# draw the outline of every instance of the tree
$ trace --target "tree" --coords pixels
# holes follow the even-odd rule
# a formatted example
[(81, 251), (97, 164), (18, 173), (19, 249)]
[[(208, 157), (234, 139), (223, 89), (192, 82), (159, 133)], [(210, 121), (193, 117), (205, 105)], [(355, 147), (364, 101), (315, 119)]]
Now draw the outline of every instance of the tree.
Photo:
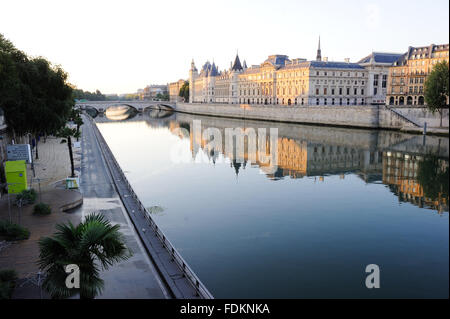
[(71, 166), (71, 176), (69, 177), (75, 177), (74, 165), (73, 156), (72, 144), (72, 140), (71, 138), (73, 137), (79, 139), (80, 135), (79, 131), (76, 129), (72, 129), (68, 127), (64, 127), (58, 131), (56, 135), (59, 137), (63, 138), (60, 143), (67, 143), (69, 151), (69, 154)]
[(443, 61), (445, 62), (437, 63), (428, 77), (425, 83), (425, 100), (429, 110), (434, 113), (437, 111), (440, 115), (440, 127), (442, 127), (442, 123), (443, 109), (448, 104), (449, 90), (449, 65), (447, 61)]
[(189, 83), (190, 82), (186, 81), (185, 82), (180, 89), (179, 94), (180, 97), (183, 97), (185, 102), (188, 102), (189, 100)]
[(13, 136), (18, 135), (32, 134), (38, 140), (39, 134), (52, 134), (65, 125), (74, 104), (72, 97), (72, 88), (67, 82), (67, 75), (61, 67), (52, 65), (46, 59), (39, 57), (30, 59), (26, 54), (15, 48), (11, 42), (7, 40), (0, 33), (0, 107), (4, 110), (6, 123)]
[[(94, 213), (87, 216), (84, 221), (75, 227), (72, 223), (56, 225), (56, 233), (51, 237), (46, 237), (39, 240), (40, 253), (38, 262), (40, 269), (46, 273), (46, 277), (43, 283), (43, 287), (54, 299), (67, 298), (79, 293), (81, 299), (92, 299), (102, 292), (105, 283), (100, 277), (100, 270), (106, 270), (111, 266), (130, 257), (133, 253), (126, 246), (123, 236), (119, 231), (120, 225), (113, 225), (101, 214)], [(68, 275), (65, 271), (66, 265), (75, 265), (79, 267), (80, 281), (80, 287), (71, 289), (67, 287), (65, 282)]]

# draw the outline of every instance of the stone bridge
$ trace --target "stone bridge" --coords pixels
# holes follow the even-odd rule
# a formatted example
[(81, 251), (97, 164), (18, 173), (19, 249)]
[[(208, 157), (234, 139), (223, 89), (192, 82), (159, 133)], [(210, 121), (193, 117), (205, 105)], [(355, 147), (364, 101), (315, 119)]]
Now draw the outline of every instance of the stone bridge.
[(176, 107), (173, 102), (163, 101), (89, 101), (85, 102), (77, 102), (75, 105), (76, 108), (84, 109), (89, 108), (93, 108), (102, 113), (106, 111), (109, 107), (116, 106), (127, 106), (135, 108), (137, 111), (142, 112), (149, 108), (157, 109), (162, 110), (174, 110)]

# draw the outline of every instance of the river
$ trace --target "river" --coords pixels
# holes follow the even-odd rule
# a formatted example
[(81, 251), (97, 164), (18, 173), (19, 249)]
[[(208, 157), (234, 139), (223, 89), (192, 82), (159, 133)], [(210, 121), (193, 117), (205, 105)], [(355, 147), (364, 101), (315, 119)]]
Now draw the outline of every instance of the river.
[[(411, 135), (393, 131), (363, 130), (240, 120), (153, 111), (116, 121), (103, 117), (96, 118), (100, 130), (136, 192), (159, 226), (216, 298), (429, 298), (433, 297), (448, 298), (449, 240), (448, 189), (449, 139), (442, 137)], [(225, 137), (227, 128), (240, 128), (254, 130), (259, 138), (261, 128), (277, 128), (277, 137), (266, 137), (266, 150), (258, 149), (256, 155), (246, 149), (226, 148), (224, 140), (213, 148), (201, 133), (211, 127)], [(366, 288), (366, 265), (376, 264), (380, 271), (380, 289)], [(273, 152), (276, 146), (275, 164), (262, 161), (263, 156)], [(194, 121), (201, 131), (195, 134)]]

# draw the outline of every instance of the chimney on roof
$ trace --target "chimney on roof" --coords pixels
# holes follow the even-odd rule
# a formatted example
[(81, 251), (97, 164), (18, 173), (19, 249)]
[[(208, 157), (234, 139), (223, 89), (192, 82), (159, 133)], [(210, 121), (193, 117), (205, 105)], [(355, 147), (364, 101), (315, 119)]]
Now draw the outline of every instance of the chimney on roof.
[(350, 63), (350, 58), (346, 58), (343, 60), (347, 63)]
[(328, 57), (324, 57), (323, 60), (324, 62), (328, 62)]

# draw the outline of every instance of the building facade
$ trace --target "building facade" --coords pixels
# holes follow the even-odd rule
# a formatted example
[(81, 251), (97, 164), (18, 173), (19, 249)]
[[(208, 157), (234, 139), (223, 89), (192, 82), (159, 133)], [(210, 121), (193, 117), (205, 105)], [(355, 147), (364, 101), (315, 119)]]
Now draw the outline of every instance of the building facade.
[(390, 67), (399, 59), (402, 57), (402, 54), (390, 53), (373, 52), (373, 53), (359, 61), (358, 63), (365, 68), (368, 72), (368, 80), (367, 84), (368, 96), (368, 104), (379, 105), (384, 105), (386, 99), (388, 87), (388, 79)]
[(291, 59), (286, 55), (271, 55), (263, 63), (247, 67), (246, 62), (241, 64), (238, 54), (228, 70), (220, 71), (215, 63), (205, 62), (199, 73), (193, 60), (189, 74), (190, 94), (190, 103), (207, 103), (281, 105), (291, 106), (314, 105), (352, 105), (383, 104), (386, 99), (387, 87), (387, 80), (390, 66), (403, 55), (392, 53), (373, 53), (358, 63), (352, 63), (347, 59), (343, 62), (330, 62), (327, 57), (322, 58), (322, 53), (319, 40), (316, 61), (308, 61), (302, 58)]
[(156, 98), (158, 94), (165, 95), (163, 94), (168, 94), (168, 85), (149, 85), (144, 88), (145, 89), (138, 90), (139, 99), (142, 100), (152, 100)]
[(182, 102), (183, 100), (183, 98), (179, 96), (179, 93), (181, 88), (184, 84), (186, 81), (182, 79), (181, 79), (176, 82), (169, 83), (167, 86), (168, 87), (169, 97), (169, 101), (174, 102)]
[(425, 105), (424, 92), (424, 86), (426, 78), (433, 68), (438, 62), (449, 61), (449, 44), (437, 45), (432, 45), (425, 47), (409, 47), (408, 51), (392, 64), (389, 70), (388, 87), (386, 98), (386, 104), (391, 105)]

